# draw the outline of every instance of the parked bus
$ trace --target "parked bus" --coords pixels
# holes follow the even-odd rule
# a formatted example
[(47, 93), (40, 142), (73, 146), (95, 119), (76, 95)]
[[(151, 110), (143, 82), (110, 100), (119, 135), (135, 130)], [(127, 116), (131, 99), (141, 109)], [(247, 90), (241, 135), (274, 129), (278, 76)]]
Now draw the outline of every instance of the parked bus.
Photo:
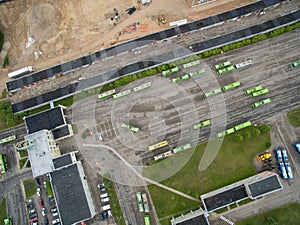
[(292, 69), (293, 68), (298, 67), (300, 65), (300, 61), (297, 61), (291, 64)]
[(144, 84), (137, 87), (133, 88), (134, 92), (136, 92), (147, 88), (151, 86), (151, 82), (148, 82)]
[(131, 90), (128, 90), (121, 92), (117, 94), (114, 94), (113, 97), (115, 99), (125, 96), (129, 95), (131, 92)]
[(218, 137), (220, 138), (226, 136), (227, 135), (235, 132), (234, 128), (229, 128), (231, 129), (228, 129), (217, 134), (217, 138)]
[(191, 148), (191, 146), (188, 142), (188, 144), (183, 145), (175, 148), (172, 150), (174, 154), (187, 149)]
[(195, 61), (184, 64), (183, 63), (183, 67), (184, 69), (195, 66), (199, 64), (200, 64), (200, 60), (197, 60)]
[(293, 175), (291, 167), (291, 164), (289, 163), (285, 163), (286, 171), (289, 179), (293, 179), (294, 178)]
[(161, 159), (167, 158), (167, 157), (172, 155), (172, 151), (168, 151), (163, 153), (162, 153), (158, 155), (154, 156), (154, 160), (157, 161)]
[(172, 79), (172, 82), (175, 83), (176, 83), (180, 81), (186, 80), (190, 78), (189, 75), (190, 74), (185, 74), (185, 75), (178, 77)]
[(116, 93), (116, 91), (117, 90), (113, 89), (112, 90), (102, 93), (98, 95), (98, 99), (104, 99)]
[(274, 150), (274, 152), (277, 157), (278, 164), (280, 162), (282, 162), (282, 154), (281, 150)]
[(251, 94), (253, 96), (251, 97), (256, 97), (267, 93), (270, 91), (268, 90), (270, 89), (267, 88), (263, 89), (259, 91), (255, 92)]
[(248, 122), (245, 122), (234, 127), (236, 131), (240, 130), (249, 126), (251, 126), (251, 122), (250, 121), (246, 121)]
[(239, 64), (236, 64), (234, 67), (237, 69), (247, 66), (252, 64), (252, 60), (248, 60), (246, 61), (245, 61)]
[(194, 130), (202, 127), (210, 125), (211, 123), (210, 119), (208, 119), (206, 120), (201, 122), (197, 124), (193, 125), (193, 128)]
[(8, 73), (8, 77), (13, 78), (17, 78), (23, 75), (28, 74), (35, 71), (35, 70), (32, 66), (29, 66), (25, 67), (16, 71)]
[(254, 103), (252, 104), (252, 108), (256, 108), (263, 105), (267, 104), (271, 102), (270, 98), (268, 98)]
[(288, 179), (288, 177), (286, 169), (284, 165), (285, 164), (281, 162), (280, 161), (279, 166), (282, 176), (283, 179)]
[(228, 66), (230, 67), (226, 67), (217, 71), (218, 75), (222, 75), (222, 74), (230, 72), (234, 70), (236, 68), (233, 66)]
[(149, 215), (145, 215), (144, 217), (145, 225), (152, 225), (150, 223), (150, 219)]
[(204, 70), (203, 68), (199, 70), (194, 72), (190, 72), (189, 75), (191, 78), (196, 76), (199, 75), (203, 74), (205, 72), (205, 68)]
[(297, 142), (292, 144), (297, 152), (300, 154), (300, 142)]
[(253, 94), (251, 93), (256, 92), (261, 90), (264, 88), (260, 85), (249, 89), (244, 92), (244, 94)]
[(7, 160), (5, 155), (0, 154), (0, 176), (1, 176), (7, 172), (7, 168), (8, 168), (7, 164)]
[(16, 140), (17, 136), (16, 135), (12, 135), (12, 136), (7, 137), (0, 140), (0, 144), (3, 144)]
[(215, 65), (214, 68), (215, 70), (219, 70), (226, 67), (231, 65), (231, 62), (229, 61), (225, 61), (225, 62)]
[(139, 212), (144, 212), (144, 208), (143, 205), (141, 192), (137, 192), (136, 195), (138, 204)]
[(286, 162), (287, 162), (288, 158), (287, 151), (284, 149), (281, 150), (283, 161)]
[(144, 209), (145, 213), (149, 213), (149, 206), (146, 193), (142, 193), (142, 197)]
[(168, 141), (165, 140), (163, 141), (153, 145), (149, 146), (148, 147), (149, 150), (152, 151), (154, 150), (168, 145)]
[(205, 93), (204, 94), (205, 99), (206, 98), (214, 95), (222, 92), (223, 91), (219, 88), (217, 89), (216, 89), (212, 91)]
[(126, 124), (122, 123), (121, 127), (124, 128), (125, 128), (136, 133), (139, 131), (139, 128)]
[(168, 70), (162, 71), (162, 76), (164, 76), (164, 77), (175, 73), (179, 71), (179, 68), (178, 67), (174, 67), (174, 68)]
[(236, 87), (240, 86), (242, 84), (239, 82), (236, 82), (232, 83), (223, 87), (222, 89), (223, 91), (227, 91)]

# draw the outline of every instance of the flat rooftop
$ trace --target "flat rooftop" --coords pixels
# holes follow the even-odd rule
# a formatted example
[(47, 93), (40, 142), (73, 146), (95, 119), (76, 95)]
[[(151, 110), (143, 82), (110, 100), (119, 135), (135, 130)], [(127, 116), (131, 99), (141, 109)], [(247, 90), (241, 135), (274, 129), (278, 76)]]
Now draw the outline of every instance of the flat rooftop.
[(249, 187), (250, 193), (252, 198), (257, 198), (266, 194), (268, 194), (282, 189), (282, 186), (279, 180), (278, 175), (275, 174), (273, 175), (258, 181), (248, 184), (248, 189)]
[(76, 162), (76, 160), (75, 153), (73, 152), (70, 153), (62, 155), (61, 156), (54, 159), (53, 158), (53, 162), (55, 169), (56, 169), (67, 166), (71, 164)]
[(207, 218), (208, 216), (208, 214), (204, 214), (206, 213), (201, 209), (194, 211), (182, 216), (178, 217), (174, 219), (172, 219), (171, 224), (174, 225), (209, 225), (209, 222)]
[(30, 162), (33, 175), (33, 177), (37, 177), (43, 175), (52, 171), (55, 169), (54, 166), (51, 155), (48, 143), (48, 135), (47, 130), (42, 130), (35, 133), (31, 134), (25, 136), (25, 140), (32, 142), (32, 144), (28, 149), (28, 155)]
[(58, 106), (53, 108), (31, 116), (27, 117), (25, 117), (25, 123), (27, 130), (27, 134), (31, 134), (44, 129), (51, 130), (55, 128), (66, 124), (66, 123), (62, 106)]
[(80, 162), (71, 165), (54, 171), (50, 173), (52, 186), (55, 197), (58, 207), (61, 221), (64, 225), (68, 225), (75, 224), (81, 221), (87, 220), (95, 215), (95, 210), (92, 201), (90, 193), (89, 193), (86, 181), (84, 178), (84, 174), (82, 166)]
[(71, 135), (69, 128), (69, 125), (65, 125), (56, 129), (52, 130), (53, 135), (55, 140), (58, 139)]
[(234, 187), (224, 191), (211, 196), (203, 199), (202, 200), (207, 210), (208, 211), (212, 211), (218, 209), (236, 202), (240, 200), (244, 199), (248, 197), (248, 192), (247, 194), (246, 188), (244, 184), (241, 184), (241, 185)]

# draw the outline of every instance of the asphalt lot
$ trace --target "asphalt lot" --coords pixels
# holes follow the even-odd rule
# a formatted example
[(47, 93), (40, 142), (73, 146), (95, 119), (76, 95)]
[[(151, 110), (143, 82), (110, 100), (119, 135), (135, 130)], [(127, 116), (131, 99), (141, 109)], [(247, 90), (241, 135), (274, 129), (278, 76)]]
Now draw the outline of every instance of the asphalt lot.
[[(152, 158), (155, 153), (147, 151), (147, 146), (166, 139), (169, 141), (169, 146), (161, 151), (186, 143), (194, 145), (215, 137), (216, 133), (248, 120), (254, 123), (261, 123), (299, 106), (300, 100), (299, 84), (300, 80), (299, 69), (291, 69), (288, 65), (299, 58), (299, 47), (300, 39), (298, 30), (260, 43), (242, 48), (201, 62), (198, 67), (194, 67), (187, 71), (181, 71), (175, 75), (165, 78), (158, 76), (142, 79), (118, 89), (118, 91), (130, 89), (148, 81), (152, 82), (152, 87), (117, 100), (109, 99), (98, 101), (95, 95), (73, 105), (72, 120), (77, 126), (79, 132), (76, 139), (77, 144), (101, 144), (110, 146), (114, 149), (133, 166), (141, 166), (144, 159)], [(217, 63), (229, 60), (234, 64), (242, 62), (250, 58), (254, 64), (218, 77), (211, 67)], [(101, 154), (92, 153), (84, 147), (79, 147), (83, 156), (97, 172), (105, 172), (99, 168), (96, 162), (112, 160), (104, 157), (102, 148)], [(203, 97), (203, 90), (206, 92), (236, 81), (240, 81), (243, 85), (233, 90), (205, 99)], [(183, 81), (177, 84), (171, 83), (171, 78), (205, 67), (206, 73), (197, 77), (193, 80)], [(269, 93), (260, 97), (254, 98), (243, 95), (244, 90), (259, 84), (270, 89)], [(190, 127), (197, 122), (208, 118), (212, 119), (212, 126), (204, 128), (199, 131), (195, 131)], [(140, 132), (134, 134), (120, 127), (122, 122), (126, 122), (140, 128)], [(252, 110), (251, 103), (270, 97), (272, 103)], [(93, 135), (84, 140), (80, 138), (83, 131), (88, 128), (93, 131)], [(128, 205), (126, 211), (133, 212), (137, 210), (132, 206)], [(101, 133), (105, 141), (100, 141), (97, 132)], [(155, 154), (161, 153), (159, 149)], [(120, 183), (125, 182), (121, 179)], [(130, 191), (126, 190), (119, 193)]]

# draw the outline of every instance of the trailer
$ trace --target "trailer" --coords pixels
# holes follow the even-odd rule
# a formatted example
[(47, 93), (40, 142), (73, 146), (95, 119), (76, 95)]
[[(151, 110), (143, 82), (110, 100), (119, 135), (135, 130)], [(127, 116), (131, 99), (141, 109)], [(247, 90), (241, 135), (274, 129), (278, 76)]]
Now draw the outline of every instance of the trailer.
[(19, 77), (23, 75), (28, 74), (35, 71), (35, 70), (32, 66), (28, 66), (26, 67), (25, 67), (21, 69), (17, 70), (13, 72), (8, 73), (8, 77), (13, 78), (13, 79)]

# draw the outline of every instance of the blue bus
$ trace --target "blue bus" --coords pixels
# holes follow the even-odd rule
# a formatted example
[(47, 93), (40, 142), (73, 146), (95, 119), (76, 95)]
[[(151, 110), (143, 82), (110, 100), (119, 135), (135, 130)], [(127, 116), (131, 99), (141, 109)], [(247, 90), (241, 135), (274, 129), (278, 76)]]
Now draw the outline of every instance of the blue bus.
[(300, 154), (300, 142), (295, 142), (297, 143), (292, 144), (297, 152)]
[(288, 179), (288, 177), (286, 169), (284, 165), (285, 164), (281, 162), (280, 164), (279, 162), (279, 168), (281, 172), (282, 178), (284, 179)]

